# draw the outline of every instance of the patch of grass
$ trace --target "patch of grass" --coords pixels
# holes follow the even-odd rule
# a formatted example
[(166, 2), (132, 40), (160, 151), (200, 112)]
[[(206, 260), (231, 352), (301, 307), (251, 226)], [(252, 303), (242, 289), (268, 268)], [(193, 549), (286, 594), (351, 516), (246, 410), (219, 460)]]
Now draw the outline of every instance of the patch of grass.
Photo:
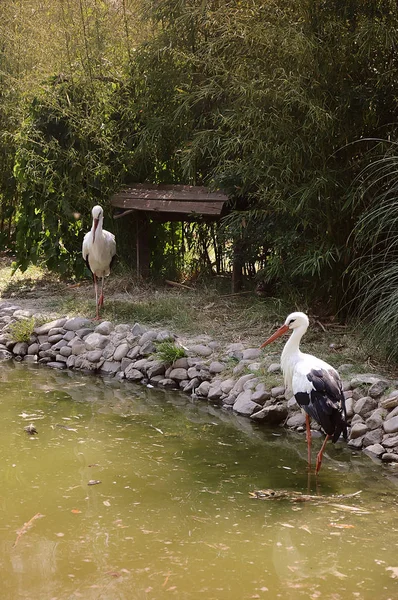
[(156, 344), (157, 351), (155, 356), (163, 362), (169, 364), (173, 364), (176, 360), (185, 356), (185, 352), (183, 348), (177, 345), (172, 341), (164, 341)]
[(28, 342), (33, 334), (34, 329), (36, 325), (35, 317), (31, 317), (27, 319), (22, 319), (15, 322), (10, 325), (8, 329), (12, 340), (18, 342)]

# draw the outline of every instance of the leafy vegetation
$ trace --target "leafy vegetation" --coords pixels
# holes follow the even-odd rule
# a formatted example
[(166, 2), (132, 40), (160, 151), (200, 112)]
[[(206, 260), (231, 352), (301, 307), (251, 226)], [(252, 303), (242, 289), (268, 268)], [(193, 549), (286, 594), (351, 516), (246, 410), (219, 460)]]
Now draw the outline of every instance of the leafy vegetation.
[(34, 317), (18, 320), (10, 324), (9, 328), (9, 333), (13, 341), (20, 342), (29, 342), (34, 330), (36, 325), (36, 321)]
[(163, 362), (170, 365), (180, 358), (185, 357), (185, 350), (174, 342), (170, 340), (167, 340), (156, 344), (156, 358), (159, 358)]
[[(397, 328), (394, 308), (396, 273), (395, 219), (398, 55), (395, 44), (398, 8), (393, 0), (353, 0), (347, 3), (300, 0), (245, 1), (143, 0), (57, 0), (46, 7), (38, 0), (11, 0), (0, 5), (0, 32), (4, 41), (0, 54), (0, 118), (3, 126), (0, 141), (0, 241), (17, 255), (15, 266), (25, 270), (29, 264), (41, 262), (64, 277), (84, 275), (83, 262), (78, 258), (83, 234), (89, 226), (91, 205), (100, 202), (106, 205), (113, 192), (123, 185), (138, 182), (203, 184), (229, 193), (229, 211), (221, 223), (152, 223), (152, 270), (160, 278), (196, 280), (214, 275), (229, 275), (234, 258), (242, 261), (246, 278), (270, 285), (273, 299), (290, 292), (290, 302), (322, 305), (327, 310), (345, 307), (347, 300), (361, 303), (360, 315), (372, 322), (398, 358), (398, 343), (384, 335), (386, 319)], [(119, 246), (128, 260), (133, 261), (131, 225), (116, 224)], [(372, 141), (377, 139), (393, 140), (390, 146)]]

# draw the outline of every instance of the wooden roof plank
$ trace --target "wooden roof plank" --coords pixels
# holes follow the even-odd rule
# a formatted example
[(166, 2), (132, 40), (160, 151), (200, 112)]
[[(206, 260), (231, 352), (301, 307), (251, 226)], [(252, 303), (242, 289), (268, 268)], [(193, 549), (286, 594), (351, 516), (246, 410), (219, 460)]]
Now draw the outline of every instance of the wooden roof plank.
[(183, 201), (172, 199), (130, 198), (122, 198), (114, 196), (111, 203), (113, 207), (122, 208), (128, 210), (133, 210), (153, 212), (176, 213), (206, 215), (220, 215), (225, 202), (215, 201)]

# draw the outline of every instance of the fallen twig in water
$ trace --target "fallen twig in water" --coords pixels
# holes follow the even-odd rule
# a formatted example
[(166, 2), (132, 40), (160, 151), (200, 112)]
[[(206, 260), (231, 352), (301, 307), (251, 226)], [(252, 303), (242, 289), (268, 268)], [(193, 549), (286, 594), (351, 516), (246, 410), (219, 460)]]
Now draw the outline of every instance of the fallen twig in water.
[(38, 513), (32, 517), (28, 522), (24, 523), (23, 527), (19, 530), (17, 532), (17, 537), (13, 545), (13, 549), (16, 546), (19, 540), (32, 526), (34, 521), (45, 516), (40, 513)]
[[(347, 494), (324, 496), (304, 494), (300, 492), (289, 491), (285, 490), (278, 490), (266, 489), (264, 490), (258, 490), (253, 492), (249, 492), (250, 498), (268, 500), (272, 499), (277, 500), (285, 499), (294, 502), (318, 501), (331, 502), (342, 499), (352, 498), (360, 494), (362, 490), (356, 492), (351, 494)], [(362, 509), (356, 509), (352, 509), (360, 511)]]

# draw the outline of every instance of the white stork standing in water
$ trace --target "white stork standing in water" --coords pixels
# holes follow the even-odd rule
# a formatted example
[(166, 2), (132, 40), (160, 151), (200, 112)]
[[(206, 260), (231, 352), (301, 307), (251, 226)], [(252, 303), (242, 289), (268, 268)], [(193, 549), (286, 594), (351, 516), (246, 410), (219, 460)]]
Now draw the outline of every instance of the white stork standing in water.
[(287, 317), (285, 324), (281, 327), (267, 340), (260, 347), (264, 347), (274, 341), (290, 329), (292, 334), (284, 347), (281, 357), (281, 365), (285, 381), (285, 386), (292, 391), (298, 404), (306, 412), (306, 425), (309, 467), (311, 463), (311, 440), (310, 417), (316, 420), (327, 435), (317, 456), (315, 473), (319, 472), (327, 441), (331, 438), (333, 443), (337, 441), (343, 432), (343, 438), (347, 439), (347, 430), (345, 400), (343, 393), (341, 380), (336, 370), (326, 362), (311, 355), (301, 352), (299, 346), (302, 337), (307, 330), (309, 323), (308, 316), (301, 312), (294, 312)]
[[(99, 312), (104, 300), (103, 290), (104, 286), (104, 277), (109, 275), (112, 262), (116, 253), (116, 245), (115, 236), (111, 233), (103, 229), (103, 208), (98, 205), (93, 207), (92, 212), (93, 221), (91, 230), (85, 234), (83, 242), (82, 251), (83, 258), (86, 262), (88, 267), (92, 273), (94, 282), (96, 299), (96, 320), (100, 320)], [(98, 290), (97, 277), (102, 277), (101, 293), (98, 299)]]

